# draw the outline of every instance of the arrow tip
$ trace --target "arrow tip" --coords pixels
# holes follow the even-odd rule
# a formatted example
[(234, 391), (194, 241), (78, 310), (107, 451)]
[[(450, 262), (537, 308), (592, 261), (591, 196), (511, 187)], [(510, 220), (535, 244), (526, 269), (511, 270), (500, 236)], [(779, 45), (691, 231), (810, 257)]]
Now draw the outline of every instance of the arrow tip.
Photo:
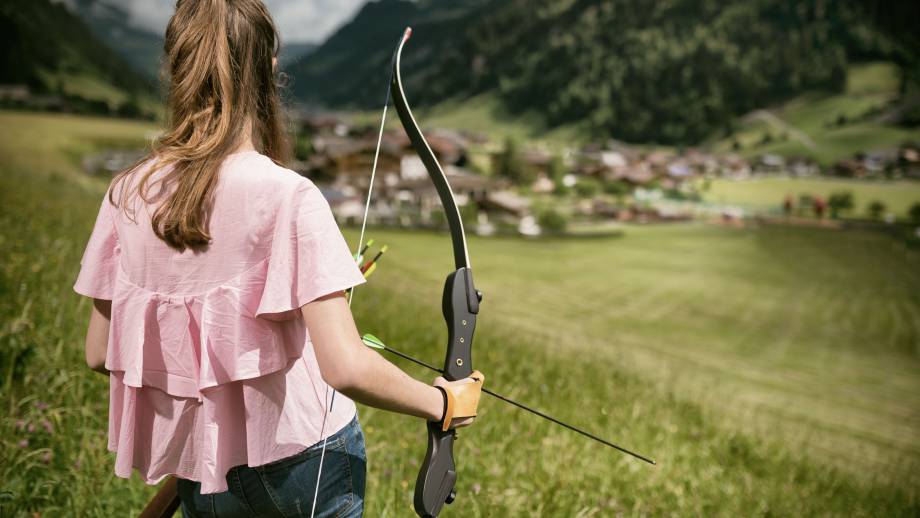
[(407, 27), (405, 30), (403, 38), (404, 41), (408, 40), (411, 37), (412, 33), (412, 29), (411, 27)]

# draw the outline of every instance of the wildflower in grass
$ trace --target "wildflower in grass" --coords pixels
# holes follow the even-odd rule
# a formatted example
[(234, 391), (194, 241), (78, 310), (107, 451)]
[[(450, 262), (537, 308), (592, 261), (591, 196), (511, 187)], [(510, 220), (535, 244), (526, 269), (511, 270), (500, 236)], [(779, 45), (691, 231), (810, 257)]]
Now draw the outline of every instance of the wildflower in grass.
[(47, 419), (43, 419), (41, 423), (47, 434), (53, 434), (53, 426), (49, 420)]
[(26, 428), (27, 424), (25, 420), (21, 419), (20, 419), (16, 421), (15, 428), (18, 431), (22, 431)]
[(34, 404), (35, 408), (36, 408), (41, 411), (47, 410), (49, 407), (47, 403), (40, 401), (36, 401)]
[(474, 483), (472, 487), (473, 492), (476, 496), (477, 495), (481, 492), (481, 485), (478, 483)]
[(18, 446), (20, 449), (24, 449), (28, 447), (29, 446), (29, 442), (28, 439), (23, 439), (18, 442)]
[(73, 463), (73, 469), (76, 471), (80, 470), (82, 466), (82, 464), (81, 459), (77, 458)]
[(27, 426), (27, 430), (29, 433), (33, 433), (35, 430), (36, 429), (34, 423), (30, 422), (29, 422)]
[(50, 451), (45, 451), (41, 456), (41, 461), (45, 464), (49, 464), (51, 461), (53, 457), (53, 453), (49, 450)]

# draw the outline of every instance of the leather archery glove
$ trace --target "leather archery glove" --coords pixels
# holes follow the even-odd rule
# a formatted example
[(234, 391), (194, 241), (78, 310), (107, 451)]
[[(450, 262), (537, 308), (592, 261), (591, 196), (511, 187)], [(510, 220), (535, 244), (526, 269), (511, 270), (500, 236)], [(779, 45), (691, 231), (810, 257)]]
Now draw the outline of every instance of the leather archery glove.
[(481, 372), (475, 370), (470, 377), (451, 382), (442, 377), (438, 377), (434, 382), (434, 386), (441, 390), (445, 401), (444, 413), (441, 419), (442, 430), (446, 431), (450, 429), (470, 425), (476, 416), (484, 378)]

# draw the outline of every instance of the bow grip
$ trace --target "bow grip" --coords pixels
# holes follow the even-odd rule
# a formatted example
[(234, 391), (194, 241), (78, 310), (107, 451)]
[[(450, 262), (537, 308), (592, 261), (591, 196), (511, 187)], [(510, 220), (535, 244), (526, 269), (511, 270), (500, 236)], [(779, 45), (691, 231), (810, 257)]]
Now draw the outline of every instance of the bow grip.
[[(450, 381), (455, 381), (472, 375), (471, 346), (482, 294), (474, 287), (471, 270), (463, 266), (447, 276), (442, 301), (442, 309), (448, 330), (448, 342), (443, 374)], [(453, 443), (456, 436), (453, 430), (443, 431), (438, 422), (429, 422), (427, 452), (419, 472), (415, 488), (414, 505), (418, 515), (424, 517), (436, 517), (445, 503), (451, 503), (455, 496), (456, 469), (453, 454)]]
[(444, 377), (450, 381), (456, 381), (470, 376), (473, 371), (471, 357), (471, 349), (476, 323), (476, 319), (482, 294), (474, 287), (471, 268), (461, 267), (447, 276), (442, 299), (442, 310), (448, 330), (448, 341), (444, 366)]

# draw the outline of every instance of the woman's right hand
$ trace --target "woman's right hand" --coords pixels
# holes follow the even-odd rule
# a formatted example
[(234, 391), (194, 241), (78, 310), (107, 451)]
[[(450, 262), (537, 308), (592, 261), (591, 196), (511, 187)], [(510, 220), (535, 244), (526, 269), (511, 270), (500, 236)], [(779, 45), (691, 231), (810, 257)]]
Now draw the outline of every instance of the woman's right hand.
[(444, 413), (440, 421), (444, 431), (451, 429), (464, 427), (472, 424), (476, 416), (484, 378), (481, 372), (475, 370), (470, 377), (451, 382), (442, 377), (436, 378), (433, 385), (441, 390), (445, 399), (445, 406)]

